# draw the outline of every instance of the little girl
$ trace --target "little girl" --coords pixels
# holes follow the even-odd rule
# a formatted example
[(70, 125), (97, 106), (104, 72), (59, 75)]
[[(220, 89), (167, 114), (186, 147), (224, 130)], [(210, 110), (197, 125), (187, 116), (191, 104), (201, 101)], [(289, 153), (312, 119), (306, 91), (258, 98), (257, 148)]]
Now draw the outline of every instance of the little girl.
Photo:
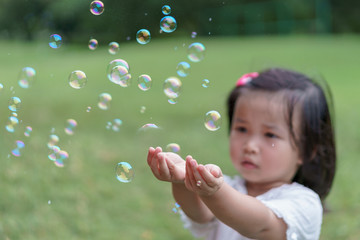
[(155, 177), (172, 183), (173, 196), (182, 209), (181, 214), (185, 227), (189, 229), (195, 237), (204, 237), (209, 240), (278, 239), (303, 239), (314, 240), (319, 239), (323, 215), (322, 202), (329, 192), (334, 178), (336, 157), (334, 135), (329, 106), (323, 89), (305, 75), (284, 69), (271, 69), (258, 73), (246, 74), (238, 80), (227, 101), (228, 108), (231, 162), (240, 175), (232, 178), (222, 174), (221, 168), (213, 164), (201, 165), (189, 155), (185, 160), (175, 153), (164, 153), (160, 147), (149, 149), (147, 161)]

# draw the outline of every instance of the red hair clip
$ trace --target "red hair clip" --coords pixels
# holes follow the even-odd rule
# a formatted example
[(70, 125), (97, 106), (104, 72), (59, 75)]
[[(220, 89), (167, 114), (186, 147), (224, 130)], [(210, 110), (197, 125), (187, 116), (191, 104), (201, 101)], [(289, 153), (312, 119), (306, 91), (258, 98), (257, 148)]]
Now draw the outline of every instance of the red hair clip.
[(258, 77), (259, 75), (260, 74), (256, 72), (253, 72), (245, 74), (238, 79), (236, 83), (237, 88), (239, 86), (240, 86), (244, 85), (249, 82), (254, 78)]

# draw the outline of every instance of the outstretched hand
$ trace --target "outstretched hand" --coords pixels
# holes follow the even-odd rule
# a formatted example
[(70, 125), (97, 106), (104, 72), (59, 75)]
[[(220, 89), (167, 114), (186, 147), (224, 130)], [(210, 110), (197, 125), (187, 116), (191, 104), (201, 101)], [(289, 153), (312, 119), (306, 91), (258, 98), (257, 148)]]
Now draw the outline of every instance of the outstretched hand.
[(156, 148), (150, 147), (148, 153), (147, 162), (156, 178), (163, 181), (173, 182), (175, 183), (184, 182), (185, 178), (185, 160), (183, 159), (177, 154), (170, 152), (162, 152), (162, 149), (159, 147)]
[(185, 184), (188, 189), (189, 190), (199, 194), (203, 196), (210, 196), (219, 190), (224, 181), (221, 169), (217, 165), (211, 164), (203, 165), (201, 164), (199, 165), (196, 160), (191, 157), (192, 156), (187, 156), (186, 161), (186, 169)]

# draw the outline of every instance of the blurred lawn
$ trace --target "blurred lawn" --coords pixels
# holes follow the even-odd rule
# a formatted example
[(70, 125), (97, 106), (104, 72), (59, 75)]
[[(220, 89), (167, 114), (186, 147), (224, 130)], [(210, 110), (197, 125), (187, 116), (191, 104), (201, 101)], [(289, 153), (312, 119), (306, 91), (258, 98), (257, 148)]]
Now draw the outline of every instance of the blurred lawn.
[[(45, 43), (0, 42), (0, 81), (5, 87), (0, 93), (0, 239), (164, 239), (194, 239), (183, 228), (178, 215), (170, 211), (174, 206), (169, 184), (156, 181), (146, 165), (146, 154), (149, 146), (165, 146), (173, 141), (181, 145), (181, 156), (191, 154), (202, 163), (212, 162), (221, 166), (225, 173), (231, 175), (236, 174), (229, 162), (225, 102), (228, 91), (234, 86), (236, 79), (244, 73), (274, 66), (285, 67), (304, 72), (312, 76), (323, 76), (329, 83), (333, 91), (335, 102), (338, 151), (338, 168), (335, 183), (327, 202), (330, 213), (325, 215), (321, 239), (360, 239), (360, 189), (358, 185), (360, 129), (359, 98), (360, 82), (360, 48), (358, 36), (336, 36), (318, 37), (294, 36), (288, 37), (236, 38), (199, 38), (195, 40), (203, 43), (207, 49), (205, 59), (198, 63), (191, 63), (191, 74), (182, 80), (183, 88), (177, 104), (169, 104), (162, 90), (163, 81), (170, 76), (176, 76), (176, 66), (181, 61), (188, 61), (186, 48), (195, 39), (152, 40), (148, 45), (139, 45), (133, 41), (121, 44), (117, 55), (110, 55), (105, 46), (90, 52), (85, 41), (82, 46), (70, 46), (65, 43), (59, 50), (52, 49)], [(109, 62), (117, 58), (125, 59), (129, 63), (133, 81), (131, 87), (123, 88), (107, 80), (106, 69)], [(46, 145), (52, 130), (60, 137), (59, 147), (70, 154), (64, 168), (58, 168), (47, 157), (49, 151)], [(7, 132), (4, 127), (9, 116), (8, 101), (12, 95), (22, 99), (22, 106), (18, 113), (21, 123), (14, 133)], [(122, 183), (116, 180), (114, 167), (120, 161), (129, 162), (135, 169), (135, 177), (131, 183)], [(206, 130), (203, 123), (204, 114), (210, 110), (218, 110), (223, 116), (222, 128), (214, 133)], [(17, 83), (18, 73), (25, 66), (33, 67), (37, 73), (36, 82), (28, 89), (21, 89)], [(68, 85), (68, 75), (75, 70), (84, 70), (89, 80), (84, 88), (77, 90)], [(144, 73), (149, 74), (154, 82), (152, 88), (145, 93), (137, 87), (137, 77)], [(110, 93), (113, 98), (110, 109), (106, 111), (97, 108), (98, 95), (104, 92)], [(73, 136), (66, 135), (64, 131), (65, 121), (71, 117), (79, 123)], [(15, 139), (25, 141), (25, 148), (20, 158), (9, 155), (14, 146)], [(119, 133), (106, 129), (107, 122), (119, 117), (124, 122)], [(138, 132), (139, 127), (147, 123), (153, 123), (162, 128), (154, 131)], [(34, 129), (29, 138), (23, 135), (26, 125)], [(201, 86), (203, 78), (210, 79), (210, 86), (206, 89)], [(146, 107), (145, 113), (140, 113), (141, 105)], [(88, 105), (92, 108), (90, 112), (86, 112)]]

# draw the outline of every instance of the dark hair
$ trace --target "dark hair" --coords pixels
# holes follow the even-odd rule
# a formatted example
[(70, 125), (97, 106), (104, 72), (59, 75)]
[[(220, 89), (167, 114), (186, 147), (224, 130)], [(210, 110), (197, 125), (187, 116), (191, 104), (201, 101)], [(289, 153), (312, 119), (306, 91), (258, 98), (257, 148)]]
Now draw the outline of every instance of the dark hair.
[[(333, 113), (332, 98), (330, 90), (324, 80), (323, 86), (304, 75), (293, 71), (277, 68), (272, 68), (259, 73), (259, 75), (243, 85), (235, 87), (229, 95), (227, 101), (229, 124), (229, 130), (231, 129), (232, 119), (236, 100), (241, 96), (244, 91), (249, 91), (283, 92), (287, 111), (286, 115), (292, 140), (297, 147), (303, 163), (299, 168), (294, 177), (292, 182), (297, 182), (312, 189), (319, 195), (321, 199), (325, 198), (329, 192), (334, 178), (336, 165), (336, 156), (335, 139), (333, 125), (331, 118)], [(293, 124), (293, 120), (295, 107), (299, 107), (300, 111), (300, 133), (296, 136)]]

